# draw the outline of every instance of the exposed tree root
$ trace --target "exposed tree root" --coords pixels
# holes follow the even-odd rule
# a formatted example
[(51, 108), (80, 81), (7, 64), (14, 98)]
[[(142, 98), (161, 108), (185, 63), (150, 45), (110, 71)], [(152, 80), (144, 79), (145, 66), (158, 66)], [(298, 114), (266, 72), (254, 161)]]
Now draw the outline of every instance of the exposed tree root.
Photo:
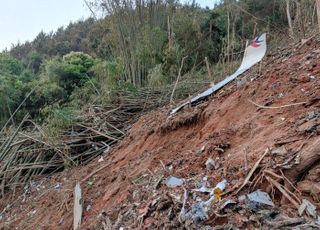
[(304, 174), (320, 161), (320, 137), (318, 137), (313, 143), (300, 153), (300, 164), (293, 168), (289, 169), (284, 172), (287, 178), (291, 181), (295, 183), (299, 181), (300, 181)]

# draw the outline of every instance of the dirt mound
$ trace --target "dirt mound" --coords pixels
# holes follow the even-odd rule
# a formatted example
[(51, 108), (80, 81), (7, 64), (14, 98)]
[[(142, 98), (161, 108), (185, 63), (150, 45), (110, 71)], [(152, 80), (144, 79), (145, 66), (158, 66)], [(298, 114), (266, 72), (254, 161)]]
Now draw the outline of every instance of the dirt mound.
[[(299, 215), (297, 210), (306, 199), (319, 210), (319, 149), (320, 119), (320, 42), (313, 41), (298, 49), (282, 51), (248, 73), (239, 82), (230, 84), (199, 106), (185, 109), (174, 116), (168, 117), (169, 108), (163, 108), (144, 116), (133, 126), (125, 139), (110, 153), (93, 161), (87, 166), (65, 171), (48, 178), (41, 178), (23, 189), (0, 200), (0, 215), (2, 228), (17, 228), (30, 229), (39, 228), (72, 229), (73, 191), (76, 182), (81, 182), (84, 210), (82, 227), (91, 229), (148, 228), (205, 228), (210, 226), (221, 227), (255, 228), (263, 226), (267, 229), (313, 222), (318, 217), (311, 212)], [(246, 195), (257, 190), (267, 192), (274, 205), (260, 206), (259, 202), (252, 202)], [(202, 187), (213, 188), (224, 179), (228, 182), (224, 191), (203, 193), (195, 190)], [(170, 175), (183, 179), (183, 185), (171, 189), (164, 183)], [(201, 207), (210, 197), (215, 199), (207, 207)]]

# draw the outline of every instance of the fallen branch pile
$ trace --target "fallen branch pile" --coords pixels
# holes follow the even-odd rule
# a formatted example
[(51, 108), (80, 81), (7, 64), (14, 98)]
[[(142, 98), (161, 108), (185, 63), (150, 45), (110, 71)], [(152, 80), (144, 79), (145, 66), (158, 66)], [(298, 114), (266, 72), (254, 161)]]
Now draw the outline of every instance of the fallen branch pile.
[(60, 171), (67, 167), (86, 164), (90, 161), (103, 153), (107, 153), (115, 143), (122, 139), (126, 132), (141, 114), (163, 105), (170, 100), (170, 89), (166, 89), (166, 93), (160, 91), (150, 90), (143, 90), (136, 92), (120, 92), (113, 102), (109, 106), (92, 105), (82, 111), (80, 116), (75, 123), (62, 132), (53, 140), (46, 135), (42, 128), (33, 121), (27, 115), (22, 121), (18, 127), (6, 131), (1, 134), (0, 143), (0, 189), (3, 196), (7, 190), (15, 191), (17, 187), (25, 185), (29, 181), (36, 176), (43, 174), (48, 174)]

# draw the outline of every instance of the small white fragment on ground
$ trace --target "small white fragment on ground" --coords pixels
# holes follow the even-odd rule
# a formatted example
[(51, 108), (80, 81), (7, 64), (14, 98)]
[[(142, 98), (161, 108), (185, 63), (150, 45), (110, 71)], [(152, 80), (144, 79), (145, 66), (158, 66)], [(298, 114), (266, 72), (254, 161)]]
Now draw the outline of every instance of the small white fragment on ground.
[(205, 151), (205, 146), (202, 146), (200, 150), (200, 154), (201, 153)]
[(268, 193), (264, 192), (260, 191), (262, 190), (258, 190), (254, 192), (247, 195), (249, 200), (256, 203), (267, 205), (274, 207), (275, 206), (273, 202)]
[(233, 200), (230, 200), (230, 199), (226, 201), (221, 205), (220, 209), (223, 209), (227, 207), (228, 205), (237, 204), (237, 202)]
[(58, 183), (54, 186), (55, 187), (53, 188), (57, 190), (61, 188), (61, 183)]
[(29, 212), (29, 216), (34, 216), (36, 214), (37, 210), (34, 210)]
[(224, 191), (226, 187), (227, 183), (228, 182), (224, 179), (216, 185), (214, 189), (214, 190), (217, 189), (221, 189), (219, 190)]
[(298, 210), (300, 216), (306, 211), (307, 214), (315, 218), (317, 217), (316, 206), (314, 205), (309, 201), (305, 199), (303, 199), (301, 204)]
[(98, 163), (100, 163), (104, 161), (104, 158), (101, 156), (98, 161)]
[(203, 202), (199, 202), (192, 205), (191, 209), (186, 215), (190, 217), (195, 221), (202, 221), (208, 219), (208, 208), (207, 208), (205, 203)]
[(181, 195), (174, 194), (170, 193), (170, 196), (176, 200), (179, 201), (181, 201)]
[(182, 179), (172, 176), (171, 176), (167, 178), (165, 183), (168, 187), (173, 188), (177, 187), (182, 186), (184, 182), (183, 181)]
[(58, 223), (58, 226), (62, 225), (64, 221), (64, 218), (61, 218)]
[(239, 201), (240, 202), (244, 202), (246, 200), (246, 196), (245, 195), (241, 195), (241, 197), (240, 195), (238, 199)]
[(207, 169), (209, 170), (213, 170), (215, 166), (215, 163), (213, 159), (212, 158), (208, 158), (205, 164)]
[(196, 192), (207, 193), (211, 193), (212, 191), (212, 189), (208, 188), (207, 187), (203, 185), (203, 186), (198, 189), (193, 189), (192, 191)]

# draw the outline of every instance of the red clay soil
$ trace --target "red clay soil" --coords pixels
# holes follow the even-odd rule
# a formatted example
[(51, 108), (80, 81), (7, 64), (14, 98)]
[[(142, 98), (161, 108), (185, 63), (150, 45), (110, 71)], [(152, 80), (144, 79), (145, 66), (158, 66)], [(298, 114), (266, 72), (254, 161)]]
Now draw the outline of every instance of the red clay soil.
[[(313, 41), (298, 49), (284, 50), (261, 64), (261, 74), (258, 67), (245, 75), (238, 84), (232, 83), (200, 105), (186, 109), (168, 118), (168, 107), (157, 110), (142, 117), (131, 129), (124, 140), (111, 152), (103, 156), (103, 161), (94, 160), (89, 165), (64, 171), (48, 178), (42, 177), (14, 194), (9, 194), (0, 200), (0, 225), (2, 229), (71, 229), (73, 224), (73, 190), (77, 181), (81, 183), (84, 209), (82, 225), (82, 229), (118, 229), (122, 227), (126, 229), (200, 228), (199, 226), (232, 226), (242, 228), (256, 228), (261, 224), (267, 228), (278, 226), (263, 221), (244, 208), (222, 215), (210, 215), (207, 221), (198, 223), (198, 228), (192, 223), (180, 222), (178, 216), (181, 209), (184, 192), (183, 188), (169, 188), (162, 182), (170, 175), (182, 178), (191, 183), (185, 188), (190, 191), (192, 184), (202, 180), (206, 176), (208, 186), (212, 187), (224, 178), (229, 182), (222, 199), (238, 199), (240, 195), (259, 189), (266, 191), (270, 194), (276, 206), (274, 212), (289, 217), (298, 217), (297, 209), (288, 201), (284, 202), (282, 194), (264, 179), (254, 181), (245, 186), (237, 195), (235, 190), (240, 187), (251, 168), (269, 147), (270, 151), (258, 168), (270, 169), (277, 173), (283, 172), (275, 168), (275, 164), (281, 164), (295, 152), (301, 151), (317, 139), (320, 132), (320, 42)], [(319, 196), (319, 166), (315, 165), (298, 180), (299, 191), (292, 191), (299, 199), (306, 198), (320, 209)], [(206, 169), (205, 163), (210, 156), (215, 162), (215, 169)], [(315, 188), (305, 188), (304, 181), (315, 183)], [(280, 108), (277, 107), (300, 102), (307, 103)], [(261, 108), (251, 102), (270, 107)], [(193, 199), (188, 197), (188, 209)], [(248, 168), (244, 169), (246, 157)], [(285, 149), (283, 153), (274, 150)], [(255, 174), (251, 180), (260, 176)], [(305, 220), (311, 219), (305, 215)]]

